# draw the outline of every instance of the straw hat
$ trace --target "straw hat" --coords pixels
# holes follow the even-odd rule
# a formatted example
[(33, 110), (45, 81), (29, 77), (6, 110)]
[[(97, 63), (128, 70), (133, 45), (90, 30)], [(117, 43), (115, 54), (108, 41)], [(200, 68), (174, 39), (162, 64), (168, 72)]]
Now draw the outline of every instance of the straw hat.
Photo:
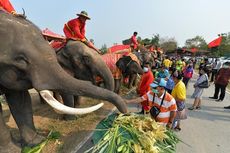
[(76, 15), (81, 16), (82, 16), (89, 20), (90, 20), (90, 17), (89, 17), (87, 12), (85, 11), (81, 11), (81, 13)]

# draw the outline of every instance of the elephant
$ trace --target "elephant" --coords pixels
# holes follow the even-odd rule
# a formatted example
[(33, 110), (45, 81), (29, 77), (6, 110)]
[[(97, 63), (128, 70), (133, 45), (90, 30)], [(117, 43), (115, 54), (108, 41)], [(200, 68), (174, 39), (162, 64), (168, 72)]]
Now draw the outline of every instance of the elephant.
[[(78, 96), (85, 96), (108, 101), (114, 104), (120, 112), (125, 113), (127, 112), (127, 108), (123, 99), (118, 95), (112, 91), (95, 86), (90, 82), (77, 79), (65, 72), (58, 62), (55, 52), (44, 39), (41, 34), (41, 30), (30, 21), (26, 19), (12, 15), (3, 11), (0, 11), (0, 93), (5, 94), (6, 99), (10, 109), (10, 111), (18, 127), (21, 139), (20, 143), (23, 146), (33, 146), (41, 142), (45, 138), (37, 133), (33, 120), (33, 114), (31, 102), (31, 98), (28, 92), (28, 89), (34, 88), (41, 93), (42, 96), (56, 109), (65, 113), (76, 114), (89, 113), (87, 112), (93, 111), (87, 108), (80, 109), (68, 107), (56, 102), (47, 90), (56, 91), (62, 93), (70, 94)], [(0, 152), (20, 152), (21, 149), (15, 143), (12, 138), (9, 130), (5, 124), (2, 112), (2, 108), (0, 106)]]
[(155, 63), (154, 58), (155, 58), (154, 53), (144, 50), (140, 52), (133, 52), (138, 58), (142, 67), (143, 67), (145, 63), (149, 63), (151, 68), (154, 68), (155, 67)]
[[(102, 55), (102, 57), (105, 62), (110, 69), (114, 77), (115, 87), (114, 92), (119, 93), (120, 88), (121, 84), (122, 77), (129, 77), (129, 82), (128, 87), (131, 88), (135, 84), (134, 80), (136, 80), (137, 74), (143, 74), (143, 71), (136, 56), (133, 54), (129, 54), (128, 56), (124, 56), (120, 54), (117, 54), (110, 53)], [(133, 57), (134, 56), (136, 57)]]
[[(66, 44), (62, 48), (57, 51), (57, 59), (62, 68), (75, 78), (82, 80), (89, 81), (96, 85), (96, 77), (99, 76), (103, 79), (104, 83), (104, 88), (105, 88), (112, 91), (114, 90), (114, 82), (113, 77), (111, 72), (99, 54), (88, 47), (83, 43), (79, 41), (69, 40), (68, 40)], [(79, 105), (80, 101), (80, 97), (78, 96), (74, 96), (70, 94), (60, 93), (64, 104), (67, 106), (71, 107), (75, 107)], [(75, 119), (75, 116), (71, 115), (66, 115), (65, 113), (64, 118), (64, 119), (69, 120)]]

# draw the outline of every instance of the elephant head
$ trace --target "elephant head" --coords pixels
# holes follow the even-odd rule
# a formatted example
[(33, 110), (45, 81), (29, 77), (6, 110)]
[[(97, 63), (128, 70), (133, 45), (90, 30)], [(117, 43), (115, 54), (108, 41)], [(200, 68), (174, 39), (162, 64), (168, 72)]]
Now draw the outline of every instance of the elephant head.
[(73, 41), (69, 40), (66, 46), (59, 51), (58, 51), (57, 55), (58, 61), (65, 70), (72, 73), (75, 77), (79, 79), (93, 82), (95, 85), (96, 81), (96, 76), (100, 76), (100, 78), (102, 78), (104, 82), (105, 88), (109, 90), (114, 90), (114, 82), (112, 74), (108, 67), (99, 54), (90, 48), (85, 46), (85, 44), (84, 44), (79, 41)]
[(123, 56), (123, 57), (119, 59), (116, 63), (116, 66), (122, 71), (122, 75), (125, 77), (129, 75), (135, 74), (139, 73), (137, 74), (143, 74), (143, 71), (140, 65), (129, 56)]
[[(31, 101), (27, 89), (34, 88), (39, 91), (43, 91), (42, 94), (49, 100), (51, 99), (45, 90), (49, 90), (76, 95), (90, 97), (109, 101), (112, 103), (123, 113), (127, 112), (126, 105), (121, 97), (111, 91), (93, 85), (89, 82), (80, 80), (74, 78), (64, 71), (62, 67), (58, 63), (55, 52), (43, 38), (41, 32), (34, 24), (27, 20), (22, 18), (16, 17), (10, 14), (0, 11), (0, 90), (5, 94), (12, 114), (18, 126), (22, 140), (26, 144), (30, 144), (39, 143), (35, 139), (39, 137), (36, 133), (33, 121), (32, 114)], [(5, 146), (11, 144), (10, 134), (3, 122), (2, 116), (0, 112), (0, 149)]]

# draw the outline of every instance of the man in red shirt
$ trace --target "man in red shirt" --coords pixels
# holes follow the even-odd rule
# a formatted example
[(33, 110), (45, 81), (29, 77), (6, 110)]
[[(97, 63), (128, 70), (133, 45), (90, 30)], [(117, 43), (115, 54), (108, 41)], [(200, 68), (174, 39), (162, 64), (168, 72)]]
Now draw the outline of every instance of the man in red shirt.
[[(138, 92), (139, 96), (143, 96), (144, 95), (149, 91), (150, 91), (150, 84), (154, 81), (154, 77), (149, 65), (149, 63), (145, 63), (144, 68), (143, 67), (144, 74), (142, 76), (137, 89), (137, 94)], [(142, 107), (142, 111), (140, 112), (144, 113), (144, 111), (147, 111), (148, 112), (150, 108), (147, 101), (144, 101), (141, 103)]]
[(131, 46), (133, 46), (134, 50), (136, 50), (138, 46), (138, 42), (136, 37), (138, 33), (136, 32), (134, 32), (132, 37), (131, 38)]
[(0, 11), (2, 9), (8, 12), (9, 13), (16, 14), (16, 12), (9, 0), (0, 0)]
[[(215, 101), (219, 101), (219, 102), (224, 100), (226, 88), (230, 80), (230, 62), (225, 62), (220, 70), (218, 71), (215, 82), (215, 92), (213, 97), (208, 97), (212, 99), (218, 99)], [(221, 90), (220, 94), (219, 96), (219, 92)]]
[(73, 19), (67, 22), (64, 26), (63, 30), (65, 34), (66, 38), (66, 39), (79, 40), (86, 44), (89, 47), (95, 50), (100, 53), (100, 51), (96, 48), (95, 48), (93, 44), (87, 40), (85, 36), (85, 32), (86, 20), (90, 20), (90, 17), (89, 17), (87, 12), (82, 10), (80, 14), (77, 14), (78, 18)]

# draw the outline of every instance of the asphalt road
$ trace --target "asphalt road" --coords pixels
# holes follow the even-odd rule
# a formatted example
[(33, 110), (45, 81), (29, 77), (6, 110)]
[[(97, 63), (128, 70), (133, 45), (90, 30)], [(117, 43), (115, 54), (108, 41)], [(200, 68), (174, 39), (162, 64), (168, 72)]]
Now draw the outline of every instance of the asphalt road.
[[(222, 107), (230, 105), (230, 92), (227, 93), (223, 102), (217, 102), (208, 98), (208, 97), (213, 96), (214, 92), (214, 85), (212, 84), (209, 88), (204, 90), (201, 108), (200, 110), (188, 111), (188, 119), (182, 121), (181, 126), (182, 130), (176, 133), (182, 141), (177, 146), (177, 153), (230, 153), (230, 108), (228, 111)], [(190, 82), (188, 86), (187, 93), (186, 108), (192, 106), (194, 100), (191, 96), (194, 90), (193, 85), (196, 79), (196, 75)], [(82, 153), (93, 145), (90, 138), (85, 143), (78, 151), (73, 151), (73, 153), (77, 152), (78, 153)], [(141, 111), (136, 105), (129, 105), (129, 110), (134, 111)]]
[[(208, 97), (213, 96), (214, 92), (214, 85), (212, 84), (209, 88), (204, 90), (201, 108), (201, 110), (189, 111), (188, 109), (188, 119), (181, 122), (182, 130), (177, 134), (184, 143), (179, 143), (177, 146), (177, 153), (230, 153), (230, 111), (223, 108), (225, 106), (230, 106), (230, 95), (228, 91), (223, 102), (217, 102), (208, 98)], [(187, 92), (187, 97), (186, 104), (187, 108), (192, 106), (194, 100), (191, 96), (194, 90), (193, 85), (195, 81), (195, 78), (190, 81)]]

